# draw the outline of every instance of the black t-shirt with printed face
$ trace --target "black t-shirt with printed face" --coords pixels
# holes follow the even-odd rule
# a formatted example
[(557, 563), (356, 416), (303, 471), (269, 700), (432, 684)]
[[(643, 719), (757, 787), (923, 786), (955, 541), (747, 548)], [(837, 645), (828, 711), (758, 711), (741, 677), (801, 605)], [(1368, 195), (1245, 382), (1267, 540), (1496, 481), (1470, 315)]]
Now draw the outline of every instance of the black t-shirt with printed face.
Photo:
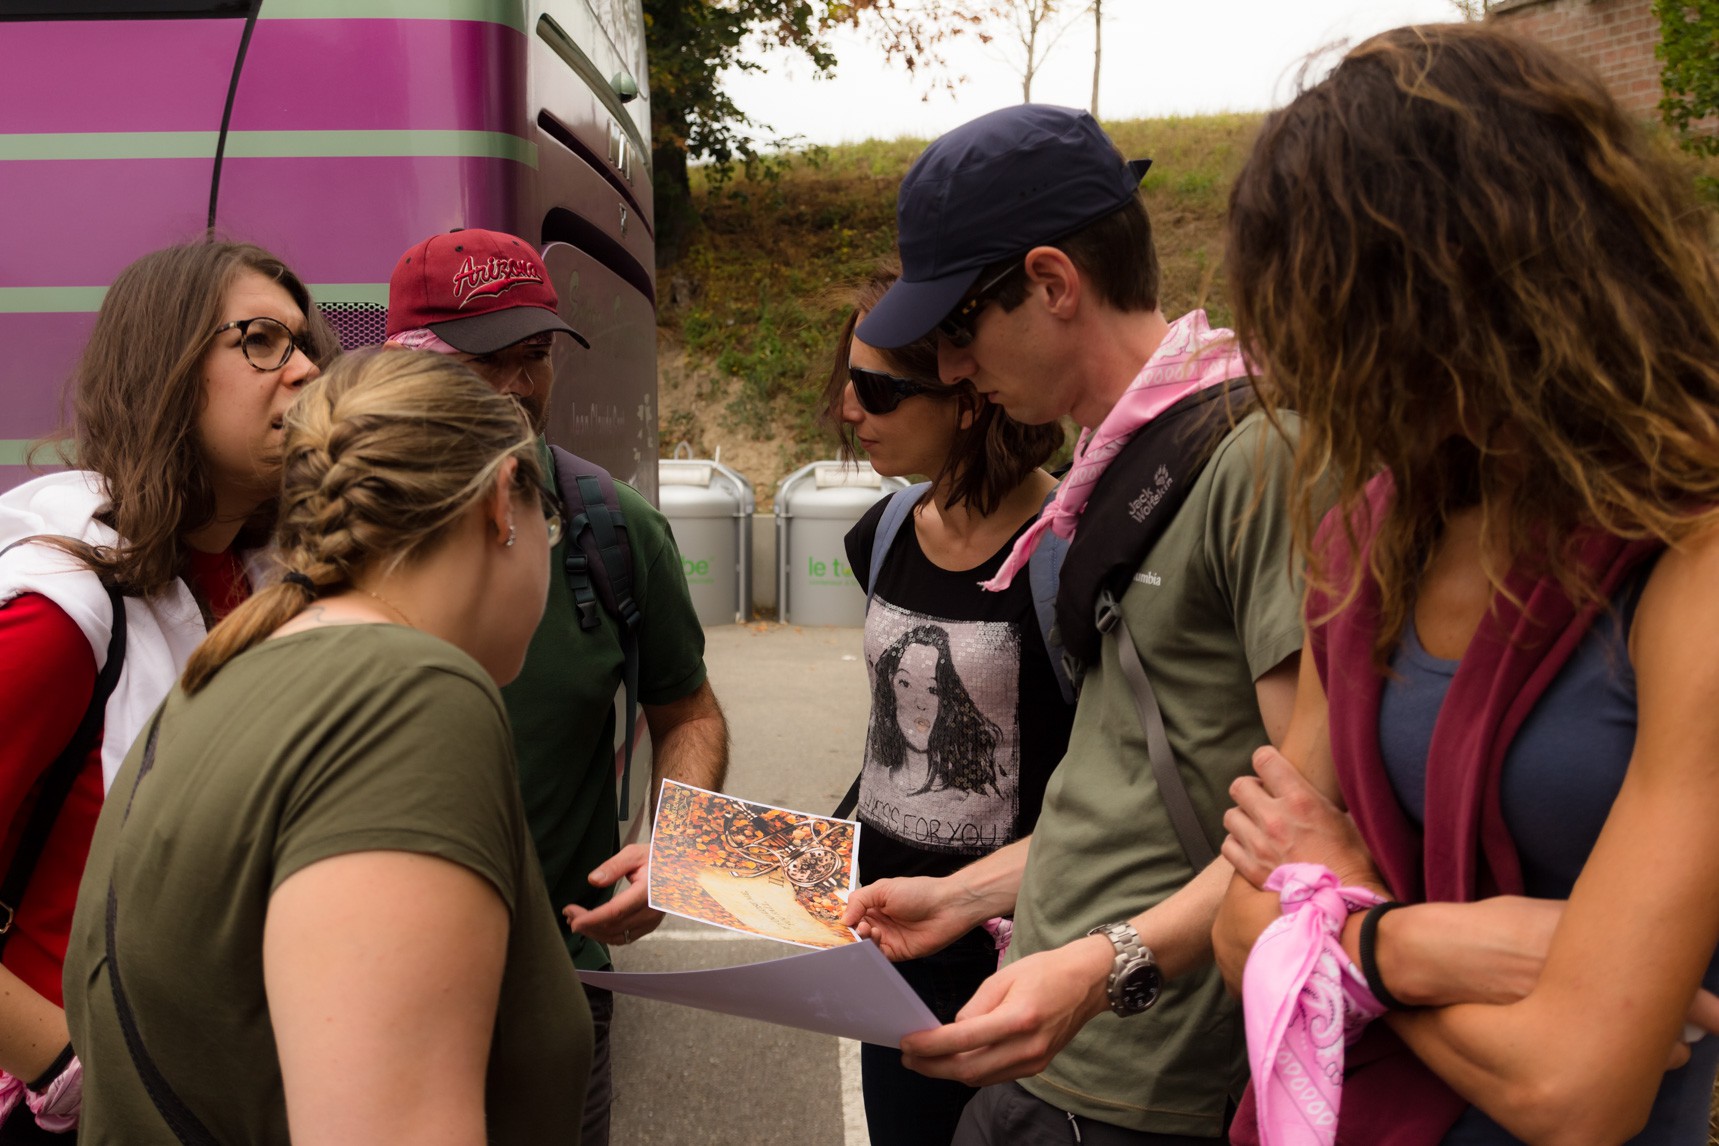
[[(864, 824), (859, 861), (861, 881), (900, 876), (942, 876), (1033, 831), (1048, 779), (1066, 749), (1074, 710), (1064, 703), (1044, 647), (1025, 569), (1003, 593), (984, 592), (978, 585), (998, 572), (1015, 538), (976, 568), (953, 572), (931, 563), (920, 546), (911, 519), (903, 522), (884, 559), (866, 621), (865, 650), (873, 700), (863, 756), (857, 818)], [(868, 586), (873, 544), (888, 498), (875, 505), (846, 536), (847, 555), (863, 589)]]

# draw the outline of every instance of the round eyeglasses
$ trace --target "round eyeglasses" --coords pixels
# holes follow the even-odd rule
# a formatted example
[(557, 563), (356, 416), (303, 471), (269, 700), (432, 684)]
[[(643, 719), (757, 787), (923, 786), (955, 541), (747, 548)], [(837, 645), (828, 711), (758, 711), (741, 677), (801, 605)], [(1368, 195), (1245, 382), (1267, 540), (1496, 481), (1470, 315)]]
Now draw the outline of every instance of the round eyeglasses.
[(938, 323), (936, 329), (957, 348), (965, 348), (972, 343), (974, 336), (974, 324), (979, 313), (995, 299), (999, 288), (1013, 273), (1024, 265), (1023, 261), (1017, 260), (979, 286)]
[(937, 383), (926, 383), (882, 372), (857, 367), (849, 363), (848, 372), (858, 402), (865, 411), (874, 415), (884, 415), (893, 412), (903, 400), (914, 396), (953, 397), (958, 391), (956, 387)]
[(286, 325), (275, 319), (266, 317), (254, 317), (225, 323), (212, 332), (217, 335), (229, 330), (237, 329), (241, 336), (239, 347), (247, 361), (253, 368), (261, 372), (272, 372), (285, 367), (295, 348), (313, 362), (317, 361), (312, 348), (302, 336), (294, 334)]

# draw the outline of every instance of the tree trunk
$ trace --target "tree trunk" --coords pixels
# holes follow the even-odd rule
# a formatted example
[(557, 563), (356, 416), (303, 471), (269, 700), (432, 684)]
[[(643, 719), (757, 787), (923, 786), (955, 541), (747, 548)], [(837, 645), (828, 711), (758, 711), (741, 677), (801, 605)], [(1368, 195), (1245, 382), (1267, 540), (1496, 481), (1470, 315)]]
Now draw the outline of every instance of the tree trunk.
[(1102, 53), (1102, 0), (1093, 0), (1092, 8), (1095, 26), (1095, 39), (1093, 77), (1090, 112), (1096, 121), (1099, 117), (1100, 74)]

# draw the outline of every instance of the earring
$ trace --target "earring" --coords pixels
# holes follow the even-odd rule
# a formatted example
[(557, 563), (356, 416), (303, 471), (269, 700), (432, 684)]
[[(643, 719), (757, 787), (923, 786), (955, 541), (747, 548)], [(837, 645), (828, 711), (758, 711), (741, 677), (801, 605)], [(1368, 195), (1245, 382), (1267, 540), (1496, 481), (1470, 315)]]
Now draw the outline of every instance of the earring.
[(515, 524), (510, 517), (508, 525), (508, 535), (504, 543), (505, 547), (514, 547), (516, 540), (516, 529)]

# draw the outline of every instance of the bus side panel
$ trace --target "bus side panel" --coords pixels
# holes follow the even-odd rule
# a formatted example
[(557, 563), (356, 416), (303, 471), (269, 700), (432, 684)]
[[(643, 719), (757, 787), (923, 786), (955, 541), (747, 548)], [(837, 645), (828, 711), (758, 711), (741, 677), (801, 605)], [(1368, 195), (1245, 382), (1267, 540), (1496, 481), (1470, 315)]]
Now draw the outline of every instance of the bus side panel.
[(544, 258), (561, 299), (561, 316), (590, 340), (589, 351), (566, 338), (556, 339), (556, 385), (548, 405), (548, 437), (600, 464), (656, 502), (658, 439), (655, 311), (649, 301), (596, 259), (567, 243), (555, 242), (545, 247)]

